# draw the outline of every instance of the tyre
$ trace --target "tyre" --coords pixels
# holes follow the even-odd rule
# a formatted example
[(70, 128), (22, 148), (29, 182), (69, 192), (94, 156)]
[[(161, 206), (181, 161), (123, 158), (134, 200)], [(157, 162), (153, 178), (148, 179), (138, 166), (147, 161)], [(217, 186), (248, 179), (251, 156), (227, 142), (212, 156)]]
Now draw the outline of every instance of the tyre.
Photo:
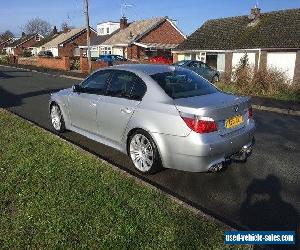
[(212, 81), (212, 83), (220, 82), (219, 81), (219, 77), (220, 76), (217, 75), (213, 76)]
[(129, 137), (128, 144), (128, 152), (131, 159), (136, 169), (140, 172), (144, 174), (153, 174), (161, 170), (162, 166), (159, 154), (157, 147), (155, 143), (149, 134), (142, 130), (137, 130)]
[(50, 117), (53, 128), (58, 132), (64, 132), (66, 130), (65, 125), (65, 123), (60, 109), (58, 105), (57, 104), (53, 104), (51, 107), (50, 112)]

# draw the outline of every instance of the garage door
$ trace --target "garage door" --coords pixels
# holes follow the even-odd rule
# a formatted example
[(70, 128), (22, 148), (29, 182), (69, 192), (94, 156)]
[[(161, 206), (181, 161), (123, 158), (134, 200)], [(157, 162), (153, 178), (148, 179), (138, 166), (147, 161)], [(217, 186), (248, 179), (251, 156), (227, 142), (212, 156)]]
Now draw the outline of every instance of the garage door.
[(268, 52), (267, 55), (267, 66), (270, 67), (275, 67), (285, 72), (288, 78), (292, 80), (293, 79), (295, 64), (296, 56), (296, 52), (288, 52), (284, 53), (280, 52)]
[(248, 61), (249, 65), (254, 66), (255, 64), (255, 53), (251, 52), (249, 53), (242, 53), (238, 52), (240, 53), (233, 53), (232, 64), (233, 69), (234, 69), (239, 65), (241, 58), (245, 56), (245, 54), (247, 54), (248, 58)]

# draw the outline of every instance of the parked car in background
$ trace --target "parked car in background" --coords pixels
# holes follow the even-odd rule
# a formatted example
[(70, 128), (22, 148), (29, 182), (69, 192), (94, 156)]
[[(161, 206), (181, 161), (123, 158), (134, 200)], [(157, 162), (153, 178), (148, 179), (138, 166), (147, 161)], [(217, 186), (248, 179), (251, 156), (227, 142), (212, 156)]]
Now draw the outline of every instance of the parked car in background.
[(149, 61), (155, 63), (168, 64), (172, 64), (173, 60), (172, 62), (172, 59), (166, 57), (160, 56), (156, 57), (153, 57), (149, 59)]
[(145, 174), (154, 173), (163, 167), (195, 172), (208, 171), (216, 171), (222, 168), (228, 159), (235, 159), (246, 160), (252, 150), (255, 125), (249, 97), (238, 96), (221, 92), (206, 80), (194, 72), (185, 68), (165, 65), (141, 64), (127, 64), (100, 69), (72, 88), (62, 90), (51, 95), (49, 109), (52, 126), (58, 132), (72, 130), (94, 140), (112, 147), (124, 153), (129, 155), (136, 169)]
[(205, 63), (201, 62), (203, 61), (191, 60), (183, 60), (175, 63), (172, 65), (179, 66), (192, 70), (198, 74), (211, 82), (218, 82), (220, 78), (220, 74), (219, 71), (218, 71)]
[(101, 55), (95, 60), (98, 61), (102, 61), (111, 63), (115, 61), (126, 61), (128, 60), (124, 57), (119, 55), (105, 54), (107, 55)]
[(39, 57), (53, 57), (53, 53), (50, 51), (46, 51), (48, 50), (44, 51), (40, 51), (38, 54)]

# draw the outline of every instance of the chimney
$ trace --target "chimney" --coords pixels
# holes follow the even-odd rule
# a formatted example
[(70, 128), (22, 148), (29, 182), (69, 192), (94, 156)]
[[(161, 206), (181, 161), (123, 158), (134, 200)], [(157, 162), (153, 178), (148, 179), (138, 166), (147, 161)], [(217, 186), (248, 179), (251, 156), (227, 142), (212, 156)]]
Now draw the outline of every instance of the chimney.
[(54, 26), (52, 32), (53, 35), (58, 33), (57, 28), (58, 27)]
[(256, 5), (255, 4), (254, 8), (251, 9), (251, 12), (249, 16), (249, 19), (255, 21), (253, 20), (258, 20), (261, 14), (261, 9)]
[(22, 32), (22, 37), (25, 37), (26, 36), (25, 32)]
[(128, 28), (127, 18), (123, 16), (120, 20), (120, 28), (121, 30), (126, 28), (127, 26)]

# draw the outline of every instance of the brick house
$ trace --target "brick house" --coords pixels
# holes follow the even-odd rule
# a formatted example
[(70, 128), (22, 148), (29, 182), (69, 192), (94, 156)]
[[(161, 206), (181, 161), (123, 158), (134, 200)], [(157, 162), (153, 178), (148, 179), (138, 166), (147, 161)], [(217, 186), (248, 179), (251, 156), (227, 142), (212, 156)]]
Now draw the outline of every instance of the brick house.
[(231, 73), (237, 65), (242, 57), (247, 53), (249, 63), (253, 65), (255, 69), (267, 67), (275, 67), (285, 72), (287, 77), (296, 82), (300, 82), (300, 9), (295, 9), (283, 10), (266, 13), (262, 13), (258, 7), (254, 7), (249, 15), (209, 20), (193, 33), (180, 45), (173, 52), (173, 61), (192, 59), (203, 61), (222, 72)]
[(122, 55), (129, 59), (144, 60), (156, 56), (162, 56), (171, 57), (171, 49), (174, 48), (184, 41), (186, 37), (178, 28), (174, 23), (174, 22), (167, 17), (161, 17), (131, 22), (133, 23), (128, 23), (126, 18), (124, 17), (120, 19), (120, 30), (113, 35), (103, 43), (100, 45), (110, 47), (111, 54)]
[(7, 47), (15, 41), (19, 39), (19, 38), (12, 37), (7, 39), (6, 39), (2, 41), (0, 41), (0, 54), (3, 53), (7, 52), (6, 51), (6, 47)]
[(8, 45), (4, 48), (7, 54), (10, 54), (18, 56), (23, 54), (25, 50), (30, 51), (31, 51), (35, 44), (40, 41), (45, 37), (37, 33), (35, 34), (31, 34), (27, 35), (24, 33), (22, 33), (22, 37), (16, 40)]
[[(40, 50), (48, 50), (52, 52), (54, 57), (62, 57), (66, 56), (71, 57), (76, 56), (80, 56), (80, 51), (79, 46), (84, 45), (87, 43), (87, 32), (86, 28), (76, 28), (74, 29), (66, 30), (64, 31), (53, 39), (44, 44), (40, 47)], [(90, 32), (90, 34), (91, 38), (92, 38), (97, 35), (95, 29), (94, 31), (91, 27)]]

